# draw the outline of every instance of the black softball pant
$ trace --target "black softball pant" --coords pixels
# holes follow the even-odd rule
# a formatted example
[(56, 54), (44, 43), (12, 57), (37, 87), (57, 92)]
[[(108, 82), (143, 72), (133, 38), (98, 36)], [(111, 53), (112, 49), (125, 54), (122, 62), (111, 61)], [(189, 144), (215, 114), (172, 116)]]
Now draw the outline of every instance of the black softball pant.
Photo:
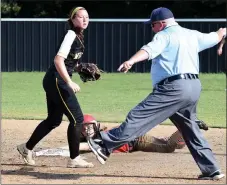
[(43, 86), (46, 93), (47, 106), (48, 114), (47, 118), (40, 123), (36, 128), (30, 138), (26, 144), (26, 147), (31, 150), (35, 147), (36, 144), (55, 128), (59, 126), (62, 122), (63, 114), (65, 114), (69, 120), (69, 124), (67, 132), (67, 135), (70, 153), (70, 158), (73, 159), (79, 155), (80, 136), (83, 119), (83, 114), (80, 106), (76, 96), (72, 89), (71, 89), (57, 74), (58, 78), (56, 78), (56, 74), (51, 72), (47, 72), (43, 80)]

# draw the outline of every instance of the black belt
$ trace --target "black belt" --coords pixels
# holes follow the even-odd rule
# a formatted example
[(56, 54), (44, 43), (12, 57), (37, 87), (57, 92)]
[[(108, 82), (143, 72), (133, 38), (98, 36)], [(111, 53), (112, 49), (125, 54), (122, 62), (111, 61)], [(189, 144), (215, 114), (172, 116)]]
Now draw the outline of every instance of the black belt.
[(159, 82), (158, 85), (162, 85), (166, 82), (171, 82), (175, 80), (182, 79), (198, 79), (198, 77), (199, 79), (198, 74), (193, 74), (188, 73), (184, 74), (181, 74), (172, 76), (164, 79)]

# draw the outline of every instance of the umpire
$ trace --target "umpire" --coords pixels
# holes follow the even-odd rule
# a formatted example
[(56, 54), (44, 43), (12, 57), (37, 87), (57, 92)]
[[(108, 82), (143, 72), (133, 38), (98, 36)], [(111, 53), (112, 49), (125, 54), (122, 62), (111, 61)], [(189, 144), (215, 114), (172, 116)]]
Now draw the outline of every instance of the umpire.
[(216, 32), (212, 32), (207, 34), (194, 30), (187, 29), (180, 26), (175, 20), (172, 12), (166, 8), (161, 7), (152, 11), (150, 19), (147, 23), (151, 25), (152, 29), (156, 34), (151, 42), (144, 46), (133, 56), (127, 61), (121, 64), (118, 70), (126, 72), (136, 63), (147, 59), (152, 60), (151, 73), (153, 92), (149, 94), (146, 98), (131, 110), (128, 114), (124, 122), (117, 128), (104, 132), (100, 132), (101, 143), (98, 140), (88, 139), (88, 143), (91, 149), (96, 156), (100, 163), (104, 164), (107, 159), (114, 149), (138, 137), (143, 135), (157, 125), (169, 118), (181, 132), (190, 152), (202, 173), (198, 179), (208, 179), (217, 180), (224, 177), (219, 167), (207, 141), (204, 137), (195, 121), (196, 109), (201, 90), (201, 84), (199, 78), (199, 58), (198, 53), (204, 50), (212, 47), (218, 44), (226, 33), (226, 28), (221, 28)]

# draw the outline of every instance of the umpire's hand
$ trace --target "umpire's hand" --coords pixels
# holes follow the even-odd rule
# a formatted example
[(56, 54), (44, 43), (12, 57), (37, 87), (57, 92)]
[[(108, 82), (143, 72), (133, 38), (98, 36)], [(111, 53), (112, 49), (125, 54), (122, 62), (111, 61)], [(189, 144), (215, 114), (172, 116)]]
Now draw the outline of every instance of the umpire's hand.
[(120, 68), (119, 66), (118, 71), (122, 72), (127, 73), (130, 68), (132, 67), (134, 63), (132, 61), (128, 60), (129, 61), (126, 61), (120, 65)]

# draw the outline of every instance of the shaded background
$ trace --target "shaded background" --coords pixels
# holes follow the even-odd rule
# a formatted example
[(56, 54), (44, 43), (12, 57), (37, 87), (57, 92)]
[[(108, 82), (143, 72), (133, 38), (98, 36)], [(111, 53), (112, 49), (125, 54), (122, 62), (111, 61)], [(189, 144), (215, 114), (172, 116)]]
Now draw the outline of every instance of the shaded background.
[(185, 1), (186, 0), (176, 1), (135, 1), (126, 0), (118, 1), (77, 1), (49, 0), (45, 1), (13, 0), (2, 0), (2, 18), (7, 17), (30, 18), (36, 17), (55, 18), (66, 18), (68, 15), (70, 10), (75, 6), (83, 6), (87, 9), (89, 13), (91, 18), (145, 18), (149, 17), (151, 10), (160, 6), (164, 6), (172, 10), (176, 18), (226, 18), (226, 0), (215, 0)]
[[(216, 30), (221, 27), (226, 27), (226, 22), (220, 21), (211, 21), (205, 22), (197, 19), (216, 18), (226, 18), (226, 8), (227, 4), (224, 0), (181, 1), (64, 1), (60, 0), (52, 1), (24, 1), (8, 0), (2, 2), (2, 18), (32, 18), (28, 21), (2, 21), (2, 53), (1, 57), (2, 65), (2, 71), (45, 71), (53, 62), (54, 57), (63, 38), (67, 30), (67, 26), (66, 19), (71, 9), (76, 6), (84, 6), (88, 10), (91, 19), (97, 18), (102, 19), (111, 18), (117, 20), (113, 23), (108, 21), (100, 22), (91, 21), (87, 30), (85, 30), (85, 45), (86, 49), (81, 62), (94, 62), (101, 68), (107, 72), (115, 72), (119, 65), (126, 60), (145, 44), (151, 41), (154, 34), (149, 26), (143, 24), (142, 19), (148, 19), (152, 9), (162, 6), (170, 8), (177, 19), (191, 18), (195, 21), (189, 22), (183, 21), (179, 22), (180, 25), (190, 29), (194, 29), (206, 33)], [(222, 57), (217, 55), (217, 46), (200, 53), (200, 72), (209, 73), (214, 73), (225, 72), (227, 67), (227, 48), (225, 43), (224, 50)], [(150, 72), (150, 62), (142, 62), (132, 67), (132, 72)], [(33, 18), (65, 18), (58, 21), (33, 21)], [(121, 18), (128, 19), (141, 19), (141, 22), (118, 22)]]

